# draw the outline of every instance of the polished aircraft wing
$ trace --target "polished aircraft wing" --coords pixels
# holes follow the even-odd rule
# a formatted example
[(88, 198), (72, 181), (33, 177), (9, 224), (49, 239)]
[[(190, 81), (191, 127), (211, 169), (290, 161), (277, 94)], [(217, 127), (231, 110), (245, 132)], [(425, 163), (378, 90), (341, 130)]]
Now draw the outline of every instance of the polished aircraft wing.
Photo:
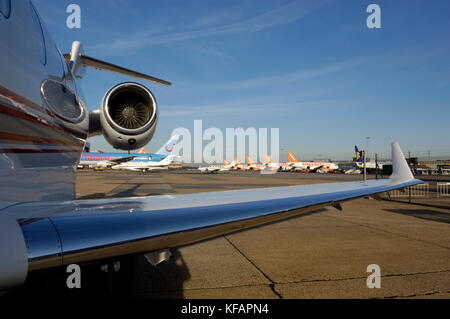
[(337, 203), (360, 197), (389, 191), (422, 183), (413, 177), (398, 144), (393, 142), (392, 151), (393, 173), (390, 178), (360, 182), (332, 183), (271, 188), (143, 197), (96, 200), (82, 200), (27, 203), (16, 205), (2, 211), (2, 215), (17, 218), (27, 247), (28, 270), (32, 270), (67, 264), (84, 262), (131, 254), (144, 253), (183, 245), (235, 231), (291, 217), (329, 205), (340, 207)]

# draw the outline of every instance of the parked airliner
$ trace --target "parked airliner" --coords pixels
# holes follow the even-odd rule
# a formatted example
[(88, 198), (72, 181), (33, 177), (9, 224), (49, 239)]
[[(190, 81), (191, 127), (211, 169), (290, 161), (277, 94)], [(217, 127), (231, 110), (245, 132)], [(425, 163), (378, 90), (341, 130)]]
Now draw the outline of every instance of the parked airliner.
[(258, 171), (262, 170), (267, 166), (263, 164), (258, 164), (252, 161), (249, 156), (246, 156), (247, 164), (247, 166), (250, 168), (248, 169), (254, 171)]
[[(355, 150), (355, 160), (356, 158), (355, 164), (361, 169), (365, 168), (364, 167), (364, 159), (362, 155), (362, 152), (364, 151), (359, 151), (357, 146), (356, 145), (354, 146)], [(383, 163), (378, 163), (374, 162), (366, 161), (365, 165), (368, 172), (369, 173), (371, 173), (375, 171), (377, 167), (381, 171), (383, 168)]]
[(289, 161), (286, 163), (291, 170), (296, 169), (321, 172), (325, 172), (334, 171), (339, 169), (339, 166), (337, 164), (329, 162), (299, 162), (291, 152), (287, 152), (288, 158)]
[(112, 153), (90, 152), (83, 152), (80, 159), (79, 166), (87, 166), (97, 168), (102, 168), (109, 167), (134, 160), (135, 162), (142, 161), (150, 161), (159, 162), (161, 161), (173, 152), (179, 137), (178, 135), (174, 135), (155, 153), (146, 153), (144, 147), (137, 153)]

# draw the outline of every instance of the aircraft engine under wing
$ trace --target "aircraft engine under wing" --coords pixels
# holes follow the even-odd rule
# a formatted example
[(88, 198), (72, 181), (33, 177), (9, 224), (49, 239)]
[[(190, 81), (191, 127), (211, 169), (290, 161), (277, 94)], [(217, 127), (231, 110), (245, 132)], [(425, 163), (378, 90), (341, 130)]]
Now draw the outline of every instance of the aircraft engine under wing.
[[(105, 259), (122, 255), (143, 253), (182, 245), (301, 214), (328, 205), (336, 206), (339, 202), (421, 183), (421, 180), (414, 179), (398, 144), (392, 143), (393, 173), (389, 179), (374, 180), (363, 182), (334, 183), (258, 189), (189, 194), (103, 200), (88, 200), (30, 203), (13, 206), (2, 211), (3, 218), (18, 221), (18, 230), (13, 232), (12, 238), (17, 248), (16, 255), (21, 264), (14, 267), (3, 265), (0, 258), (0, 267), (10, 270), (0, 276), (0, 288), (21, 284), (25, 279), (28, 271), (69, 264)], [(0, 244), (0, 256), (5, 255)], [(23, 239), (19, 236), (21, 230)]]

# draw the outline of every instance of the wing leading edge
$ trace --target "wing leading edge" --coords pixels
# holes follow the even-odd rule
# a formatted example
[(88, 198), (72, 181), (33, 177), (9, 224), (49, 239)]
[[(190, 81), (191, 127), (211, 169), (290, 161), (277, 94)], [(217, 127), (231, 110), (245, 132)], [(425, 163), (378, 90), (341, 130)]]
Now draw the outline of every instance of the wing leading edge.
[(291, 217), (329, 205), (335, 205), (339, 202), (364, 196), (380, 193), (421, 183), (422, 181), (414, 179), (398, 144), (393, 142), (392, 151), (393, 173), (389, 179), (373, 180), (364, 183), (358, 182), (336, 183), (218, 192), (213, 192), (182, 195), (116, 199), (110, 200), (91, 200), (64, 202), (32, 203), (12, 207), (2, 213), (17, 218), (26, 218), (19, 221), (27, 248), (29, 270), (39, 269), (73, 263), (78, 263), (129, 254), (143, 253), (183, 245), (235, 231)]

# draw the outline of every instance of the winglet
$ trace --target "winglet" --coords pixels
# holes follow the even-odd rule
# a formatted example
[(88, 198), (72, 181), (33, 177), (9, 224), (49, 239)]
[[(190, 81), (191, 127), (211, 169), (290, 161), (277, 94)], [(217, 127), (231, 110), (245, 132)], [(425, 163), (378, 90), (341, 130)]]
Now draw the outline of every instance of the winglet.
[(397, 181), (400, 180), (410, 180), (414, 179), (409, 166), (398, 143), (394, 142), (393, 144), (392, 142), (392, 170), (393, 170), (392, 174), (390, 178)]

